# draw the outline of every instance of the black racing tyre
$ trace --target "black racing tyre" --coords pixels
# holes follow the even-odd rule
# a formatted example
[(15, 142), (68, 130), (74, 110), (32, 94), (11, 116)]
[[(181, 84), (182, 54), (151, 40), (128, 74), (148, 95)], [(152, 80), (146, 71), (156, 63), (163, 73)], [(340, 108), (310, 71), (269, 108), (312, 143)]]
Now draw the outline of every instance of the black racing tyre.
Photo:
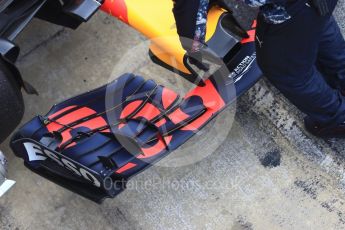
[(16, 81), (14, 76), (2, 59), (0, 57), (0, 143), (2, 143), (10, 134), (17, 126), (20, 122), (23, 116), (24, 112), (24, 106), (23, 97), (21, 92), (19, 83)]

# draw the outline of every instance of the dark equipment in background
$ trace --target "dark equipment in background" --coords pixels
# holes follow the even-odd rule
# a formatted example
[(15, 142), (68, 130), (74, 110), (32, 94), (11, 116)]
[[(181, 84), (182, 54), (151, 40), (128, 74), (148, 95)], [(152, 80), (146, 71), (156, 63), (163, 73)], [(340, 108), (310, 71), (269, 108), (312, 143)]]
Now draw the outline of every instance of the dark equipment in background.
[(101, 2), (94, 0), (0, 0), (0, 125), (1, 129), (0, 134), (0, 143), (14, 130), (21, 120), (24, 112), (24, 108), (23, 97), (21, 91), (22, 87), (28, 94), (37, 94), (33, 87), (24, 81), (18, 69), (15, 64), (20, 52), (20, 48), (14, 43), (14, 39), (18, 36), (34, 17), (56, 24), (75, 29), (82, 23), (87, 21), (101, 6)]

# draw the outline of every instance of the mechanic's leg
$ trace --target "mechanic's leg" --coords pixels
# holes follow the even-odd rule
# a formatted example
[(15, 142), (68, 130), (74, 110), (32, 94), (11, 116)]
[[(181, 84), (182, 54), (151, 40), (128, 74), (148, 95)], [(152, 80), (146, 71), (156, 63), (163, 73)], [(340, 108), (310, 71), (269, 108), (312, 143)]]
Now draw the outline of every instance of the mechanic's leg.
[(317, 61), (319, 70), (324, 76), (328, 78), (333, 88), (339, 88), (345, 91), (345, 41), (342, 35), (339, 26), (332, 15), (327, 23), (323, 32), (320, 43), (319, 48), (318, 57)]
[(174, 4), (173, 10), (174, 16), (176, 22), (177, 32), (180, 38), (181, 42), (182, 45), (185, 50), (190, 50), (194, 37), (196, 26), (197, 15), (199, 8), (200, 0), (173, 0)]
[(265, 76), (295, 105), (303, 112), (316, 121), (325, 124), (334, 124), (343, 122), (345, 119), (345, 98), (337, 91), (332, 89), (326, 82), (324, 78), (315, 66), (319, 44), (322, 32), (328, 21), (328, 17), (321, 17), (313, 8), (309, 7), (305, 0), (299, 0), (289, 6), (288, 10), (292, 18), (286, 22), (277, 25), (273, 25), (265, 23), (262, 17), (258, 17), (257, 40), (257, 52), (258, 62)]

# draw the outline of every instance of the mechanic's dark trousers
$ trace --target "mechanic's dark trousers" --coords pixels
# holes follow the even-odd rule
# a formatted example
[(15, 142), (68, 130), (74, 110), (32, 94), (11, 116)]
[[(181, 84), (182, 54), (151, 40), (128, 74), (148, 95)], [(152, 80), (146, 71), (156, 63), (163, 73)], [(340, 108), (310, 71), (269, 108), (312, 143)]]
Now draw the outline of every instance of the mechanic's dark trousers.
[[(177, 30), (177, 32), (180, 37), (181, 43), (184, 49), (189, 51), (192, 45), (192, 41), (194, 38), (196, 28), (197, 14), (199, 9), (200, 1), (201, 0), (173, 0), (174, 3), (173, 12), (175, 18)], [(210, 4), (212, 4), (217, 1), (215, 0), (209, 0)]]
[[(258, 62), (264, 74), (273, 84), (277, 88), (295, 105), (303, 112), (310, 116), (314, 121), (331, 125), (343, 122), (345, 121), (345, 97), (341, 95), (341, 90), (345, 91), (345, 43), (335, 19), (330, 15), (321, 17), (316, 10), (310, 6), (309, 2), (305, 0), (298, 0), (286, 6), (288, 11), (293, 18), (279, 25), (267, 24), (261, 16), (258, 17), (258, 22), (256, 38), (257, 54)], [(332, 13), (338, 0), (328, 0)]]

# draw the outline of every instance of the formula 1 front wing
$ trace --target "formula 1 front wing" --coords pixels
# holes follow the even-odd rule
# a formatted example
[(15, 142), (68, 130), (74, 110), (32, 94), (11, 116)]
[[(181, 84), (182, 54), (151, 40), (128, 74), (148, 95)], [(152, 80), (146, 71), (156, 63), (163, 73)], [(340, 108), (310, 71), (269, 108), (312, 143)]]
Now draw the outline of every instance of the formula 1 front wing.
[(246, 67), (243, 73), (234, 78), (234, 73), (227, 75), (217, 72), (204, 82), (204, 86), (197, 86), (182, 98), (173, 91), (150, 80), (131, 74), (125, 74), (107, 85), (67, 100), (54, 106), (47, 115), (36, 117), (26, 124), (12, 137), (11, 146), (17, 156), (23, 158), (26, 166), (34, 172), (52, 181), (94, 201), (99, 202), (108, 197), (113, 197), (125, 189), (126, 184), (129, 178), (150, 166), (183, 144), (236, 99), (240, 95), (245, 92), (261, 77), (261, 73), (255, 61), (255, 52), (245, 58)]

